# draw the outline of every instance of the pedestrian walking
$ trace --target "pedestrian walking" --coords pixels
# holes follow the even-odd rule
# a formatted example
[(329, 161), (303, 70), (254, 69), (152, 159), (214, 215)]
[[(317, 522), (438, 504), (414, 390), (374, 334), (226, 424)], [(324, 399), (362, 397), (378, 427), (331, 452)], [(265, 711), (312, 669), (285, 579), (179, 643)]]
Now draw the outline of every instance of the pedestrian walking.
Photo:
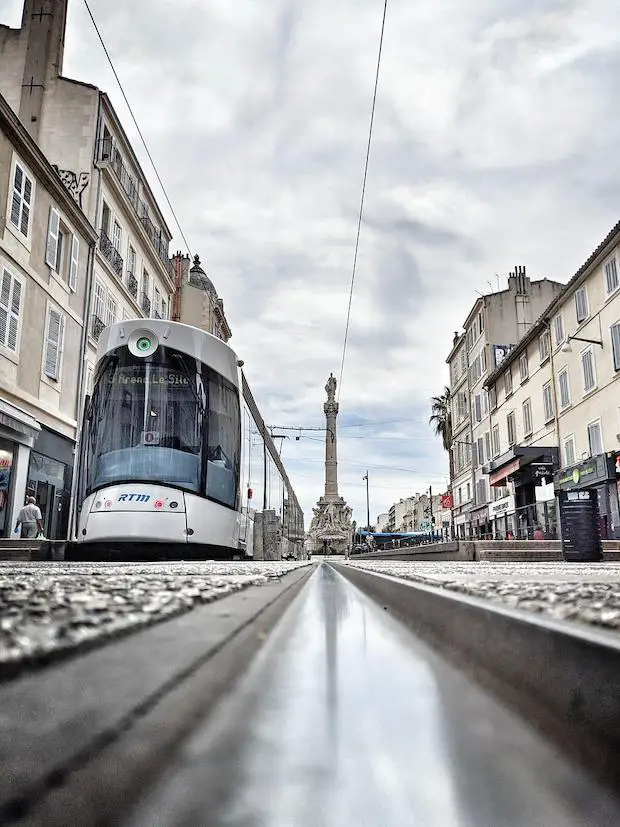
[(36, 538), (38, 534), (43, 534), (42, 515), (40, 510), (36, 503), (35, 497), (28, 495), (26, 504), (18, 513), (15, 530), (16, 534), (21, 524), (21, 539), (31, 539)]

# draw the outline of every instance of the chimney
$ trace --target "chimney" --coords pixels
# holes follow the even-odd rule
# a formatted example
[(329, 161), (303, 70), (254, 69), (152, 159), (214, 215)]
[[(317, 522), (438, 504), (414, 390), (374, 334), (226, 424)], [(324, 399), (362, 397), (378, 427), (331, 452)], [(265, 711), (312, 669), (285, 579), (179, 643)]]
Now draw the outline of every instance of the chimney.
[(61, 75), (63, 63), (68, 0), (25, 0), (22, 19), (22, 30), (27, 31), (26, 51), (20, 104), (18, 116), (35, 141), (39, 141), (40, 121), (45, 93), (54, 79)]

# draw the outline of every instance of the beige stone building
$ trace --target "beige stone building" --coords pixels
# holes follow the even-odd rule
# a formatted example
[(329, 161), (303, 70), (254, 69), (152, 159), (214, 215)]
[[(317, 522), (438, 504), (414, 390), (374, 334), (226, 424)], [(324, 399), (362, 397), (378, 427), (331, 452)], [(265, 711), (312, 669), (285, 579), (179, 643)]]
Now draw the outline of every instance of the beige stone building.
[(108, 96), (91, 84), (63, 77), (62, 70), (68, 0), (49, 2), (42, 15), (39, 0), (25, 0), (22, 24), (19, 30), (0, 25), (0, 90), (46, 156), (56, 168), (58, 175), (99, 233), (94, 269), (94, 279), (89, 300), (89, 346), (87, 352), (87, 382), (92, 377), (97, 341), (103, 327), (125, 318), (148, 317), (169, 317), (174, 282), (169, 250), (171, 235), (143, 171)]
[(452, 347), (447, 359), (450, 375), (452, 403), (453, 445), (451, 488), (454, 500), (453, 525), (458, 537), (486, 536), (492, 531), (489, 514), (490, 488), (485, 466), (492, 454), (492, 440), (489, 400), (485, 380), (497, 367), (516, 344), (523, 337), (550, 302), (564, 288), (561, 283), (545, 279), (531, 281), (523, 267), (517, 267), (508, 277), (507, 289), (480, 296), (474, 303), (464, 322), (463, 331), (455, 334)]
[(540, 524), (549, 536), (557, 534), (556, 495), (559, 491), (593, 487), (597, 492), (602, 537), (620, 537), (620, 518), (618, 499), (620, 469), (620, 223), (606, 237), (503, 362), (484, 382), (491, 395), (491, 426), (493, 437), (493, 454), (486, 467), (492, 486), (502, 492), (501, 513), (494, 514), (494, 530), (498, 536), (508, 531), (531, 537), (534, 526)]
[(86, 335), (84, 328), (97, 239), (97, 233), (7, 101), (0, 95), (0, 318), (0, 537), (11, 536), (17, 512), (23, 504), (27, 492), (35, 495), (42, 512), (46, 537), (56, 538), (66, 537), (75, 447), (85, 368)]
[(228, 343), (232, 333), (225, 315), (223, 301), (218, 295), (214, 285), (201, 266), (199, 257), (195, 255), (191, 269), (189, 257), (178, 252), (173, 257), (173, 269), (175, 276), (175, 292), (172, 305), (172, 319), (204, 330)]

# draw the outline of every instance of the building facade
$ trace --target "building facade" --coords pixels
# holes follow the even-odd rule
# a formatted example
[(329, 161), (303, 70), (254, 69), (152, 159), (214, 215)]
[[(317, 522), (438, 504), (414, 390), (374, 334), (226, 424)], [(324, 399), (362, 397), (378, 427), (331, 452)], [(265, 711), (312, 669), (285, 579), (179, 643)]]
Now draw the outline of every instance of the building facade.
[(175, 281), (175, 291), (172, 307), (172, 319), (204, 330), (228, 343), (232, 333), (225, 315), (223, 301), (218, 295), (214, 285), (201, 266), (199, 257), (195, 255), (191, 269), (189, 256), (177, 252), (172, 258)]
[(596, 490), (602, 538), (620, 538), (620, 511), (618, 501), (620, 481), (620, 262), (620, 227), (618, 223), (547, 308), (529, 332), (486, 381), (493, 403), (493, 429), (497, 436), (497, 448), (487, 467), (493, 487), (501, 486), (507, 493), (505, 522), (494, 525), (495, 532), (510, 530), (529, 537), (537, 523), (549, 537), (558, 534), (556, 495), (560, 492), (588, 488)]
[(45, 535), (52, 539), (65, 538), (69, 520), (74, 455), (81, 408), (86, 346), (85, 320), (88, 312), (88, 286), (92, 280), (97, 233), (6, 100), (0, 95), (0, 204), (4, 205), (0, 230), (0, 537), (11, 537), (16, 516), (28, 493), (35, 496), (42, 512)]
[[(63, 77), (62, 70), (68, 0), (54, 0), (41, 15), (40, 2), (25, 0), (21, 29), (0, 26), (0, 90), (40, 148), (54, 166), (58, 176), (99, 233), (93, 279), (88, 298), (89, 319), (86, 382), (91, 381), (99, 335), (105, 326), (125, 318), (150, 317), (169, 317), (174, 284), (169, 252), (171, 234), (129, 141), (107, 95), (92, 85)], [(53, 232), (63, 236), (63, 225), (53, 225)]]
[(564, 288), (561, 283), (545, 279), (531, 281), (527, 276), (524, 267), (517, 267), (508, 277), (507, 289), (481, 296), (474, 304), (465, 320), (463, 332), (456, 334), (447, 360), (450, 370), (453, 434), (451, 487), (454, 499), (453, 526), (458, 537), (488, 537), (492, 532), (489, 508), (491, 498), (488, 476), (485, 472), (485, 464), (493, 452), (489, 397), (485, 381), (528, 330), (552, 300)]

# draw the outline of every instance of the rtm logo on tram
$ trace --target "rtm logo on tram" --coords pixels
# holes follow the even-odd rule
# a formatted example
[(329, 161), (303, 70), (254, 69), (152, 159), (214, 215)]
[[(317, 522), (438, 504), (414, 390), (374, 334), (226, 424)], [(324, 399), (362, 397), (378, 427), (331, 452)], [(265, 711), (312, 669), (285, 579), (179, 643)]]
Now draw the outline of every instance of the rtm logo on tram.
[(150, 495), (145, 494), (133, 493), (129, 494), (123, 493), (118, 498), (118, 502), (140, 502), (147, 503), (150, 499)]

